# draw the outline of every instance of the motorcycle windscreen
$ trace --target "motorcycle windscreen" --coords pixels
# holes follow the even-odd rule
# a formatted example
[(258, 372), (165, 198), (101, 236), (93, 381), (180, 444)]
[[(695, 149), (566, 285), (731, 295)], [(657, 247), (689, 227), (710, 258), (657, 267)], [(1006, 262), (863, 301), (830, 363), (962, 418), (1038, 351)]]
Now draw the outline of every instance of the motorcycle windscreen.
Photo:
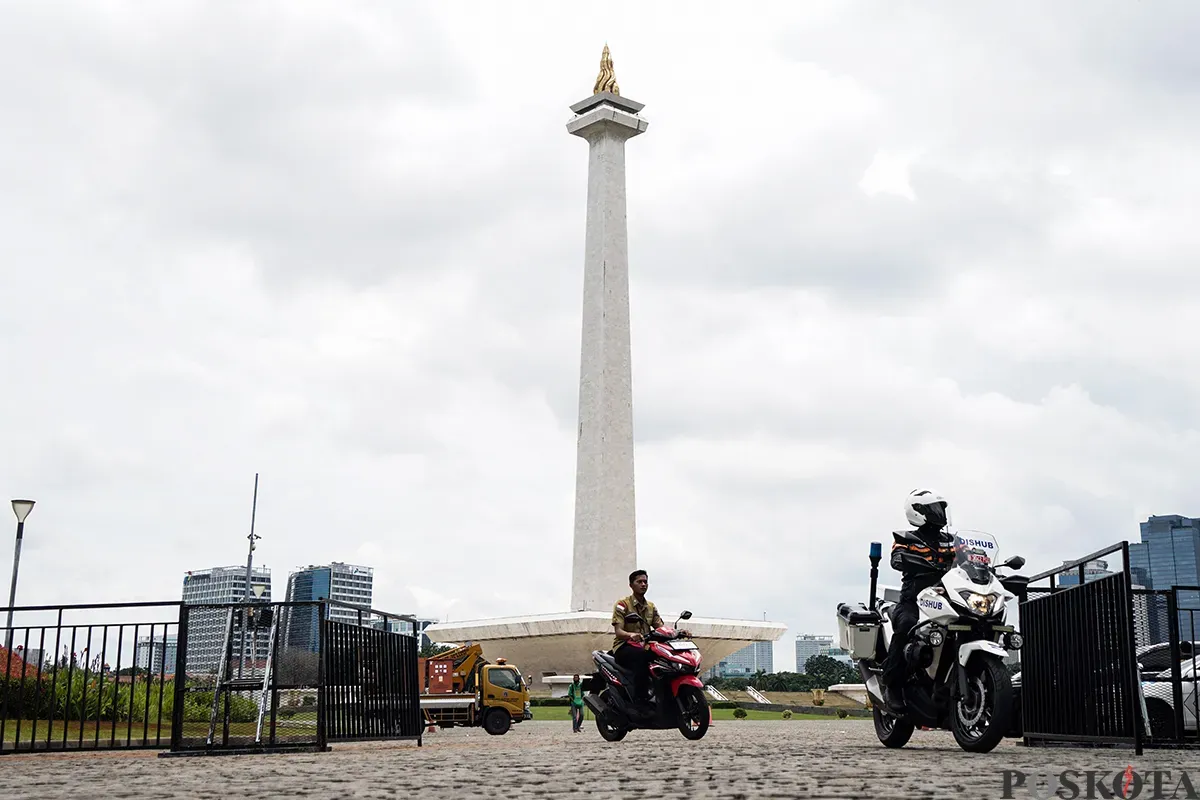
[(959, 531), (954, 538), (954, 567), (960, 569), (974, 584), (987, 585), (992, 579), (991, 570), (997, 562), (999, 551), (995, 538), (989, 534), (977, 531)]

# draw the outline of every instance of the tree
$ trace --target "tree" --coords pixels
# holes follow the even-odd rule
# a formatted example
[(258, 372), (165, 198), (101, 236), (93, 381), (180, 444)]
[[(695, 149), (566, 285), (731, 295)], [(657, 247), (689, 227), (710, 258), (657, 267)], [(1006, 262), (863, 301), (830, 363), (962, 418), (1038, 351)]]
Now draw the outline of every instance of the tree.
[(826, 655), (814, 655), (807, 660), (805, 664), (806, 673), (814, 679), (819, 686), (814, 688), (825, 688), (842, 683), (858, 683), (862, 679), (854, 668)]
[(439, 644), (431, 643), (422, 648), (419, 653), (419, 657), (424, 658), (431, 658), (453, 649), (451, 646)]

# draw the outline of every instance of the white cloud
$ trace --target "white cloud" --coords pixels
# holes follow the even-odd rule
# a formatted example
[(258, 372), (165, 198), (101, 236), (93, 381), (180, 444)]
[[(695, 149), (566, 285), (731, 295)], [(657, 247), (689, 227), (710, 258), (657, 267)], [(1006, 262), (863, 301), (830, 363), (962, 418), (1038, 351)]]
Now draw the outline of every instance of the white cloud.
[(11, 380), (0, 402), (0, 487), (39, 500), (28, 523), (19, 599), (28, 603), (176, 597), (183, 570), (243, 561), (253, 474), (261, 472), (257, 560), (274, 568), (277, 593), (292, 566), (341, 558), (375, 565), (379, 607), (454, 619), (563, 609), (569, 593), (586, 147), (564, 131), (569, 104), (590, 93), (602, 43), (609, 41), (623, 94), (645, 103), (651, 129), (628, 146), (640, 558), (662, 605), (722, 616), (768, 616), (790, 624), (776, 666), (790, 668), (792, 634), (833, 631), (835, 603), (866, 594), (866, 546), (902, 524), (900, 498), (920, 484), (949, 494), (961, 525), (990, 531), (1036, 570), (1136, 534), (1146, 513), (1200, 513), (1193, 487), (1200, 380), (1193, 330), (1200, 307), (1194, 134), (1197, 12), (1183, 3), (1109, 10), (1069, 3), (1024, 11), (761, 3), (752, 13), (621, 4), (601, 22), (586, 8), (512, 3), (475, 9), (258, 4), (218, 13), (203, 3), (146, 10), (116, 3), (64, 14), (42, 4), (10, 13), (0, 34), (0, 289), (0, 369)]

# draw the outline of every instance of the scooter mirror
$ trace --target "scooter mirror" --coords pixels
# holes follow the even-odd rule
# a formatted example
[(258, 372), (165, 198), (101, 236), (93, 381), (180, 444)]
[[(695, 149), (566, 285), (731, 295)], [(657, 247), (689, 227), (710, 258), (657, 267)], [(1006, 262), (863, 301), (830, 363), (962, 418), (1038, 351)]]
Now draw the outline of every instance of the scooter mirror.
[(692, 616), (692, 612), (686, 610), (680, 615), (680, 619), (685, 620), (689, 620)]
[(1001, 565), (1014, 569), (1019, 569), (1023, 567), (1026, 562), (1024, 558), (1018, 555), (1019, 556), (1012, 556)]

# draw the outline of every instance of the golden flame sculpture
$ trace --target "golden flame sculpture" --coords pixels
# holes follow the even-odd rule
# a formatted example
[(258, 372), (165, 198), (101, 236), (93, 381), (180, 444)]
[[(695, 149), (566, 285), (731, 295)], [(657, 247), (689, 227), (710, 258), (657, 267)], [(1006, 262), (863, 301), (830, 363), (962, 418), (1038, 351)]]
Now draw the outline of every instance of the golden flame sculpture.
[(619, 87), (616, 80), (611, 57), (608, 45), (604, 45), (600, 65), (600, 71), (594, 87), (594, 94), (599, 94), (603, 92), (609, 92), (615, 95), (620, 95)]

